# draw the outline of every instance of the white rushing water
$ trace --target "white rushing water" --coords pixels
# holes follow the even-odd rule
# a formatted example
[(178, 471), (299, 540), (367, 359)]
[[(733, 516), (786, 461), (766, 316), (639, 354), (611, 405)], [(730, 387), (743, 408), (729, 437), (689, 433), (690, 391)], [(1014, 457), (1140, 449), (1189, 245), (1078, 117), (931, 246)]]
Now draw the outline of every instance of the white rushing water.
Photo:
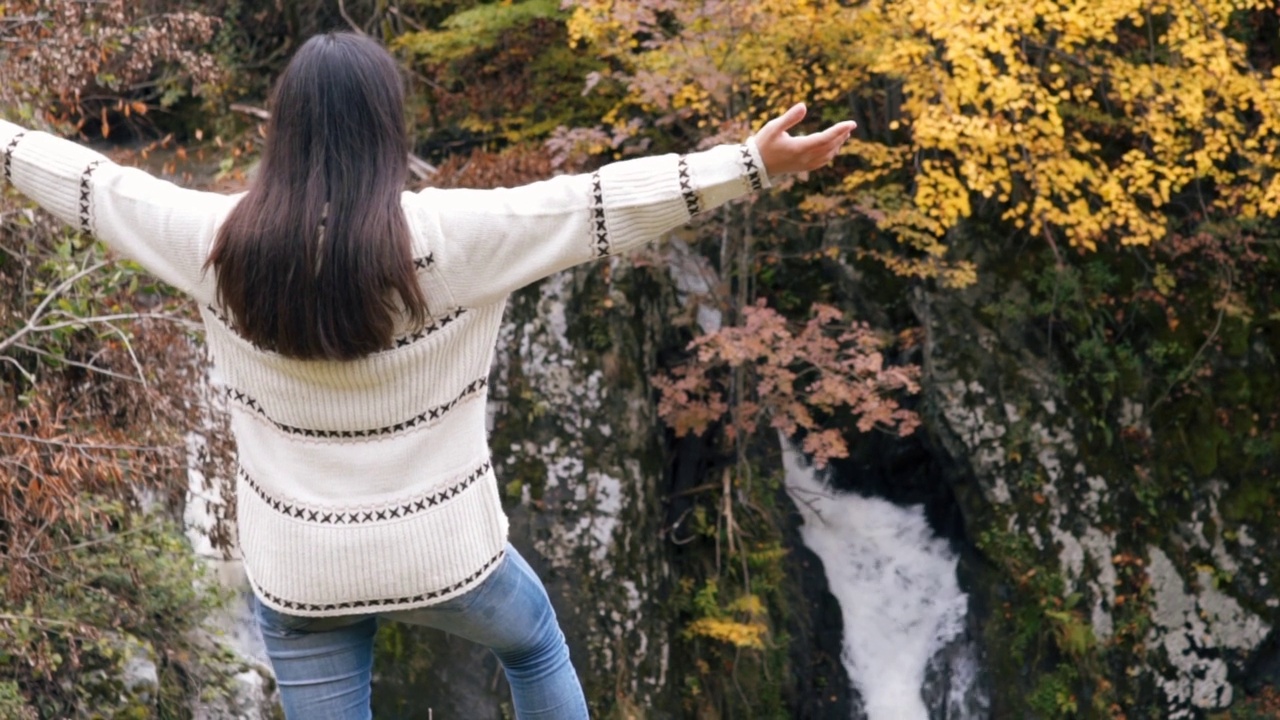
[(968, 597), (959, 588), (956, 576), (957, 558), (943, 539), (936, 537), (926, 520), (922, 506), (901, 507), (877, 498), (835, 492), (828, 486), (823, 472), (816, 470), (792, 444), (782, 439), (786, 487), (802, 516), (801, 539), (822, 561), (830, 590), (840, 604), (844, 627), (842, 660), (852, 683), (863, 699), (868, 720), (930, 720), (922, 692), (926, 668), (931, 657), (963, 632)]

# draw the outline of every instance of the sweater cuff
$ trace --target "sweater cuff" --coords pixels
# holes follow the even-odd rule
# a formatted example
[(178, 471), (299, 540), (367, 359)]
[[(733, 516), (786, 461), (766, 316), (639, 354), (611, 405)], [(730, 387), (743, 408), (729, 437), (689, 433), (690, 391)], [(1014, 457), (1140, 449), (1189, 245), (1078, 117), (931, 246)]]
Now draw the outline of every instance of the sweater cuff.
[[(16, 148), (28, 131), (23, 127), (0, 118), (0, 170), (0, 177), (5, 184), (12, 184), (12, 155)], [(1, 189), (4, 184), (0, 184)]]
[(25, 128), (21, 126), (6, 120), (0, 119), (0, 148), (5, 148), (14, 136), (27, 132)]
[(706, 151), (687, 155), (681, 161), (686, 167), (681, 170), (682, 177), (687, 174), (690, 179), (685, 194), (691, 214), (712, 209), (750, 193), (768, 188), (771, 184), (754, 139), (749, 139), (743, 144), (718, 146)]
[(755, 136), (753, 135), (744, 143), (754, 159), (759, 170), (759, 177), (761, 184), (761, 189), (768, 189), (772, 187), (772, 181), (769, 175), (758, 146)]
[(12, 123), (0, 120), (0, 150), (3, 154), (3, 172), (5, 179), (60, 220), (87, 232), (92, 232), (87, 208), (90, 177), (98, 164), (110, 161), (99, 153), (41, 131), (27, 131)]

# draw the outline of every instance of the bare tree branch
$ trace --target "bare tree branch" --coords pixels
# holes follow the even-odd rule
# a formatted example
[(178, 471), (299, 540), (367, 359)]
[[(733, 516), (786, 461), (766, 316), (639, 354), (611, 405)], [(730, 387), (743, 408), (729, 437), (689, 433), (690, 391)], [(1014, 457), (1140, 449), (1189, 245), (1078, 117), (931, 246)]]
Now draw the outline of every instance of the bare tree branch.
[(116, 532), (102, 537), (38, 552), (29, 552), (17, 555), (11, 555), (8, 559), (24, 560), (67, 552), (88, 547), (115, 542), (121, 538), (130, 535), (158, 528), (164, 525), (162, 521), (157, 520), (132, 528)]
[(37, 329), (36, 321), (40, 319), (48, 305), (61, 293), (80, 279), (108, 265), (110, 261), (103, 261), (80, 271), (57, 286), (46, 296), (29, 317), (24, 326), (13, 335), (0, 341), (0, 353), (15, 343), (27, 334)]
[(349, 15), (346, 10), (344, 0), (338, 0), (337, 5), (338, 5), (339, 13), (352, 29), (356, 33), (363, 36), (367, 34), (364, 29), (355, 22)]
[(33, 443), (49, 445), (75, 449), (101, 451), (112, 451), (167, 452), (176, 451), (175, 447), (133, 445), (80, 443), (37, 437), (29, 435), (14, 433), (0, 432), (0, 438), (19, 440)]
[[(23, 343), (16, 343), (13, 347), (59, 362), (122, 380), (141, 383), (145, 385), (145, 381), (139, 378), (126, 375), (93, 365), (72, 360), (60, 355)], [(29, 381), (34, 382), (34, 378), (23, 370)], [(12, 358), (5, 356), (0, 356), (0, 358), (14, 362)]]
[(6, 361), (15, 366), (28, 382), (32, 384), (36, 383), (34, 375), (27, 371), (18, 361), (11, 357), (0, 355), (0, 360)]
[(270, 112), (264, 109), (240, 103), (231, 103), (228, 108), (233, 111), (252, 116), (261, 120), (266, 120), (270, 118)]
[[(73, 327), (83, 327), (98, 323), (104, 323), (108, 324), (119, 321), (152, 319), (172, 322), (186, 326), (191, 329), (199, 329), (203, 326), (197, 322), (179, 316), (160, 313), (121, 313), (117, 314), (84, 317), (26, 328), (21, 332), (46, 332)], [(0, 343), (0, 350), (4, 349), (10, 343)]]

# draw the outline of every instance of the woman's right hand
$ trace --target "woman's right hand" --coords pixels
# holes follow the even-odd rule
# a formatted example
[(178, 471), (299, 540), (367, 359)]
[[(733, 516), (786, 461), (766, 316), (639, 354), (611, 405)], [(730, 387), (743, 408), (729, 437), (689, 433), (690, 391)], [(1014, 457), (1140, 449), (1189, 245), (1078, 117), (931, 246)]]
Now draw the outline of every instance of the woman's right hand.
[(836, 124), (818, 134), (792, 137), (787, 131), (804, 119), (807, 110), (803, 103), (798, 103), (778, 117), (768, 122), (754, 137), (766, 171), (771, 178), (784, 174), (814, 170), (829, 164), (857, 125), (852, 121), (844, 121)]

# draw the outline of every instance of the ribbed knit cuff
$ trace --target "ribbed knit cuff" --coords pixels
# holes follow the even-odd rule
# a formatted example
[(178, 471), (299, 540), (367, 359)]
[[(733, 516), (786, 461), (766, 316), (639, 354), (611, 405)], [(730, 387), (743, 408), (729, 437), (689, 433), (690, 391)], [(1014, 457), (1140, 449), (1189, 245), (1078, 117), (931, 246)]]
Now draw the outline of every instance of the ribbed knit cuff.
[(108, 162), (104, 155), (40, 131), (24, 131), (21, 127), (5, 121), (0, 121), (0, 149), (3, 153), (4, 174), (13, 185), (60, 220), (82, 229), (87, 222), (86, 198), (89, 186), (89, 178), (98, 163)]
[(702, 210), (710, 209), (752, 192), (768, 188), (771, 184), (753, 138), (742, 144), (718, 146), (707, 151), (689, 155), (686, 160), (693, 185), (697, 191), (703, 204)]
[(760, 178), (763, 189), (768, 189), (772, 187), (772, 182), (760, 152), (758, 146), (755, 136), (751, 136), (745, 143), (749, 151), (757, 162), (760, 174)]
[(769, 188), (770, 181), (753, 137), (743, 144), (718, 146), (707, 151), (680, 156), (668, 155), (639, 159), (605, 166), (597, 173), (602, 189), (603, 219), (609, 234), (608, 253), (622, 252), (652, 239), (698, 214), (754, 191)]
[[(607, 254), (624, 252), (654, 239), (663, 233), (687, 221), (691, 215), (681, 196), (677, 167), (678, 158), (674, 155), (663, 155), (607, 165), (601, 168), (594, 178), (601, 190), (598, 196), (602, 201), (603, 221), (608, 232)], [(592, 225), (593, 237), (597, 226)]]
[(26, 128), (6, 120), (0, 119), (0, 151), (4, 151), (15, 137), (22, 135), (29, 132)]

